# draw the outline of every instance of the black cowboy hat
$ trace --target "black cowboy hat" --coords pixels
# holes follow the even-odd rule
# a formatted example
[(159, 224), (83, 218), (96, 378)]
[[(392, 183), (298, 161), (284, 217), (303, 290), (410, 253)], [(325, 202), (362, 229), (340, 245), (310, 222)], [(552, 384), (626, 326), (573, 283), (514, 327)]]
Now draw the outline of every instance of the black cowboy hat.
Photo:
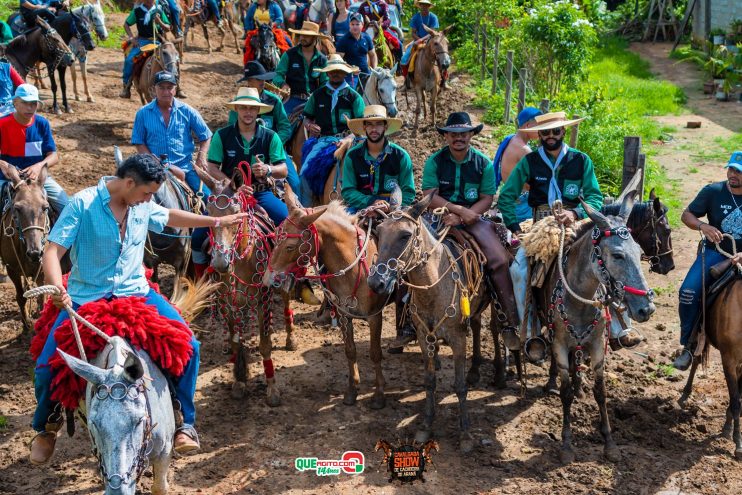
[(274, 72), (267, 72), (263, 65), (257, 61), (250, 61), (245, 65), (243, 77), (236, 82), (238, 83), (252, 79), (256, 79), (264, 81), (271, 81), (275, 77), (276, 73)]
[(468, 113), (464, 112), (453, 112), (448, 117), (444, 127), (436, 127), (439, 133), (443, 134), (447, 132), (459, 133), (468, 132), (474, 132), (474, 135), (480, 133), (483, 128), (483, 124), (481, 124), (474, 126)]

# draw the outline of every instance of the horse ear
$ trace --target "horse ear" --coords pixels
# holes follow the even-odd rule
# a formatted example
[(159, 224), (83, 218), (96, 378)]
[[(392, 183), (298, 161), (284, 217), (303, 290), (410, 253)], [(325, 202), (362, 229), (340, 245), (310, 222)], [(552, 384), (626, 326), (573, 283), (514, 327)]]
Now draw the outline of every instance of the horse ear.
[(397, 61), (391, 69), (390, 68), (390, 73), (392, 76), (392, 78), (394, 74), (396, 74), (398, 66), (398, 62)]
[(142, 363), (139, 357), (134, 354), (133, 352), (129, 352), (127, 356), (123, 366), (124, 370), (124, 378), (133, 383), (140, 379), (144, 374), (144, 368)]
[(648, 199), (650, 200), (654, 200), (657, 199), (656, 192), (655, 193), (655, 188), (652, 188), (650, 191)]
[(658, 214), (662, 214), (663, 210), (661, 201), (658, 197), (654, 197), (652, 201), (653, 201), (653, 207), (654, 211)]
[(450, 25), (441, 31), (440, 34), (446, 35), (452, 30), (455, 25), (456, 24), (451, 24), (453, 25)]
[(287, 206), (289, 214), (290, 215), (295, 211), (301, 209), (301, 205), (296, 195), (293, 191), (288, 183), (284, 183), (284, 201)]
[(324, 214), (327, 209), (326, 205), (325, 207), (315, 209), (313, 212), (306, 214), (308, 215), (302, 216), (299, 220), (299, 224), (302, 228), (306, 228), (317, 220), (321, 216)]
[(48, 176), (48, 168), (45, 164), (39, 173), (39, 174), (36, 181), (38, 185), (43, 187)]
[(104, 383), (110, 372), (110, 371), (99, 368), (86, 362), (67, 354), (57, 348), (57, 351), (73, 372), (93, 385), (99, 385)]
[(634, 190), (624, 197), (620, 209), (619, 214), (626, 223), (632, 210), (636, 199), (637, 194)]
[(434, 36), (438, 34), (438, 32), (424, 24), (423, 23), (423, 28), (430, 34)]
[(580, 198), (580, 202), (583, 208), (588, 216), (600, 229), (605, 230), (610, 230), (610, 223), (606, 217), (600, 212), (594, 209)]
[(412, 218), (418, 219), (421, 214), (427, 209), (431, 202), (434, 195), (437, 191), (432, 192), (426, 196), (421, 200), (415, 204), (410, 207), (407, 212)]

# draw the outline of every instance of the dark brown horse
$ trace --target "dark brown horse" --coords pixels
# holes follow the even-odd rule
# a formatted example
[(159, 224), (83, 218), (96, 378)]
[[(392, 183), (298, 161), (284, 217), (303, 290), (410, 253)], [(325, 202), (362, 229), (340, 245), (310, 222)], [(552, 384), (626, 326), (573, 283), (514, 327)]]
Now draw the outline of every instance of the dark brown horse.
[(421, 104), (425, 119), (428, 115), (425, 101), (426, 93), (430, 93), (430, 119), (431, 125), (435, 125), (438, 93), (441, 83), (442, 73), (447, 70), (451, 64), (451, 58), (448, 52), (448, 41), (445, 34), (451, 29), (451, 26), (439, 32), (424, 26), (430, 37), (426, 43), (417, 53), (413, 72), (411, 78), (411, 83), (416, 96), (415, 121), (414, 125), (417, 129), (420, 113)]
[[(210, 20), (216, 26), (220, 33), (220, 43), (216, 50), (221, 52), (224, 47), (224, 40), (226, 33), (225, 28), (218, 24), (214, 13), (208, 11), (208, 3), (204, 0), (200, 0), (200, 8), (195, 7), (195, 1), (191, 1), (181, 0), (180, 5), (184, 14), (181, 18), (183, 23), (183, 49), (185, 52), (188, 34), (191, 29), (199, 25), (201, 26), (206, 40), (209, 54), (212, 53), (207, 24)], [(233, 13), (233, 4), (232, 0), (228, 0), (216, 3), (222, 5), (220, 15), (233, 35), (236, 53), (241, 53), (239, 43), (237, 37), (237, 29), (234, 24)], [(191, 31), (191, 43), (194, 39), (194, 35)]]

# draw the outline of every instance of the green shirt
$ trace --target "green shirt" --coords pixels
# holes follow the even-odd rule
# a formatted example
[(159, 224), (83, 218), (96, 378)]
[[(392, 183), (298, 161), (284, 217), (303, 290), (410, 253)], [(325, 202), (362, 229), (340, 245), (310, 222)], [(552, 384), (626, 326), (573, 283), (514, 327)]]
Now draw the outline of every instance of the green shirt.
[[(155, 4), (156, 15), (154, 12), (150, 17), (150, 21), (145, 25), (143, 22), (146, 12), (142, 5), (139, 5), (130, 12), (125, 22), (129, 26), (137, 25), (137, 36), (141, 38), (152, 39), (154, 38), (155, 22), (155, 17), (159, 16), (162, 22), (169, 25), (170, 22), (166, 15), (160, 7)], [(142, 19), (142, 24), (138, 24), (138, 19)]]
[[(285, 52), (281, 57), (275, 71), (276, 75), (271, 83), (280, 88), (286, 83), (286, 76), (289, 70), (289, 59), (288, 52)], [(299, 57), (304, 65), (304, 73), (308, 73), (308, 67), (318, 58), (323, 55), (316, 48), (309, 65), (306, 62), (306, 60), (303, 56)], [(318, 84), (321, 88), (328, 80), (328, 74), (323, 72), (319, 73)], [(309, 74), (307, 74), (307, 80), (306, 93), (308, 94), (312, 92), (308, 84), (309, 78)]]
[[(274, 134), (269, 145), (269, 158), (262, 160), (267, 163), (274, 164), (285, 162), (286, 158), (283, 146), (280, 139), (277, 134)], [(221, 136), (219, 132), (215, 132), (211, 140), (207, 158), (211, 162), (218, 164), (222, 164), (224, 160), (224, 147), (221, 140)], [(255, 137), (248, 143), (243, 136), (240, 136), (243, 149), (248, 155), (250, 146), (254, 142)]]
[(350, 87), (340, 90), (335, 108), (331, 110), (331, 99), (332, 91), (325, 85), (312, 93), (304, 107), (304, 115), (314, 120), (316, 124), (320, 126), (322, 136), (336, 135), (348, 131), (347, 120), (362, 118), (365, 106), (362, 96)]
[(447, 198), (450, 202), (456, 204), (465, 199), (460, 197), (461, 185), (462, 167), (466, 166), (472, 159), (476, 155), (486, 160), (487, 164), (483, 169), (481, 182), (477, 185), (479, 195), (494, 195), (496, 191), (495, 186), (495, 173), (492, 161), (477, 149), (470, 147), (469, 151), (464, 159), (460, 161), (455, 161), (448, 151), (447, 147), (432, 155), (426, 160), (423, 171), (422, 178), (422, 191), (439, 188), (438, 165), (437, 159), (440, 159), (439, 155), (445, 153), (443, 160), (446, 165), (455, 167), (455, 182), (453, 186), (453, 193), (450, 198)]

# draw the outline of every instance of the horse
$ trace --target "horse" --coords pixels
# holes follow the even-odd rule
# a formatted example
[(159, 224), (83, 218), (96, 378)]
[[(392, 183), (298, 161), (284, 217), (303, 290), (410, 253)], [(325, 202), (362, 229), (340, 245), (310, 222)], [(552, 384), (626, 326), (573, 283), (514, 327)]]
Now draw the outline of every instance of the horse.
[(414, 89), (416, 97), (415, 120), (414, 126), (417, 130), (420, 113), (421, 101), (425, 119), (427, 116), (427, 111), (425, 99), (425, 93), (430, 91), (430, 118), (431, 125), (435, 125), (436, 117), (436, 106), (439, 88), (441, 83), (442, 73), (448, 69), (451, 64), (451, 58), (448, 52), (448, 42), (446, 35), (453, 26), (450, 26), (441, 31), (436, 31), (424, 26), (430, 37), (423, 47), (419, 49), (416, 55), (414, 70), (410, 79), (411, 84)]
[(326, 22), (329, 16), (336, 12), (335, 1), (333, 0), (313, 0), (309, 5), (305, 19), (315, 23), (326, 29)]
[[(367, 320), (370, 330), (370, 356), (375, 372), (375, 389), (370, 405), (373, 410), (385, 407), (384, 386), (385, 382), (381, 366), (381, 337), (384, 307), (395, 299), (391, 296), (379, 295), (362, 289), (367, 286), (368, 262), (377, 254), (376, 243), (370, 232), (363, 232), (358, 224), (358, 216), (347, 214), (342, 203), (337, 201), (313, 210), (307, 210), (298, 206), (298, 201), (288, 187), (285, 200), (289, 210), (289, 217), (278, 227), (276, 244), (270, 256), (263, 280), (265, 286), (282, 287), (289, 292), (297, 278), (305, 278), (308, 267), (320, 273), (319, 266), (325, 267), (323, 273), (317, 276), (323, 284), (324, 291), (336, 315), (342, 334), (348, 366), (348, 386), (342, 402), (347, 405), (355, 405), (360, 381), (354, 335), (353, 319)], [(398, 198), (401, 203), (401, 191)]]
[[(73, 14), (84, 19), (90, 24), (94, 25), (94, 29), (97, 36), (101, 41), (105, 41), (108, 37), (108, 32), (105, 23), (105, 16), (99, 0), (94, 3), (86, 2), (85, 4), (72, 10)], [(88, 102), (95, 102), (89, 90), (87, 80), (87, 48), (75, 38), (70, 47), (73, 51), (79, 63), (81, 72), (85, 95)], [(72, 78), (74, 96), (76, 101), (80, 101), (77, 84), (77, 72), (73, 63), (70, 67)]]
[(444, 341), (453, 350), (455, 379), (454, 386), (459, 404), (460, 448), (463, 453), (469, 453), (474, 447), (467, 403), (466, 352), (468, 323), (479, 324), (482, 311), (490, 304), (492, 297), (483, 284), (481, 271), (467, 271), (464, 266), (477, 267), (479, 263), (473, 252), (459, 249), (452, 245), (445, 244), (443, 235), (436, 236), (429, 225), (421, 216), (432, 200), (432, 193), (410, 207), (393, 211), (377, 228), (378, 258), (371, 268), (367, 283), (373, 291), (382, 294), (390, 294), (396, 283), (407, 285), (410, 291), (409, 308), (423, 355), (425, 370), (424, 378), (426, 393), (423, 423), (416, 434), (415, 441), (422, 444), (429, 440), (435, 415), (436, 367), (439, 340)]
[(641, 250), (630, 234), (626, 224), (634, 203), (634, 193), (626, 196), (622, 202), (617, 216), (605, 216), (585, 203), (580, 202), (590, 220), (579, 227), (572, 242), (550, 269), (543, 287), (535, 293), (540, 308), (549, 308), (543, 319), (547, 324), (553, 355), (560, 377), (560, 395), (563, 413), (562, 443), (559, 456), (562, 463), (572, 463), (575, 456), (572, 446), (571, 407), (576, 392), (581, 386), (585, 355), (589, 356), (590, 365), (594, 375), (593, 394), (600, 412), (600, 431), (604, 440), (604, 456), (614, 462), (620, 459), (620, 452), (612, 438), (606, 404), (604, 370), (606, 320), (601, 311), (613, 303), (624, 304), (633, 320), (645, 323), (654, 312), (653, 293), (648, 287), (641, 269)]
[[(207, 25), (210, 20), (216, 26), (220, 33), (220, 43), (216, 50), (221, 52), (224, 47), (224, 39), (226, 35), (225, 29), (217, 23), (216, 15), (209, 11), (207, 15), (204, 14), (208, 9), (208, 5), (204, 0), (200, 0), (200, 8), (194, 9), (195, 3), (189, 6), (185, 0), (181, 0), (181, 9), (185, 14), (183, 17), (183, 50), (186, 50), (187, 37), (190, 30), (197, 25), (201, 26), (206, 40), (209, 54), (213, 53), (212, 52)], [(226, 23), (233, 36), (235, 45), (235, 53), (241, 53), (236, 30), (233, 20), (233, 10), (231, 0), (223, 1), (223, 7), (220, 7), (222, 20)], [(194, 39), (194, 35), (191, 31), (191, 43)]]
[[(254, 198), (237, 191), (234, 181), (215, 181), (204, 176), (202, 180), (211, 188), (212, 194), (207, 203), (208, 215), (216, 218), (244, 211), (250, 212), (250, 216), (238, 226), (222, 226), (211, 229), (211, 260), (210, 267), (223, 282), (217, 293), (217, 311), (227, 323), (232, 350), (235, 355), (234, 378), (232, 393), (234, 398), (244, 398), (248, 372), (246, 348), (240, 338), (238, 325), (246, 325), (254, 316), (259, 334), (259, 350), (262, 357), (267, 385), (266, 403), (273, 408), (281, 404), (280, 392), (276, 383), (271, 355), (271, 311), (273, 290), (262, 285), (263, 274), (267, 268), (268, 253), (272, 247), (273, 241), (269, 234), (276, 230), (268, 217), (260, 218), (254, 208)], [(281, 291), (284, 309), (287, 351), (297, 349), (293, 334), (293, 314), (290, 308), (290, 298), (287, 292)], [(244, 180), (243, 184), (250, 184), (250, 178)]]
[(378, 62), (378, 66), (384, 68), (389, 68), (396, 67), (399, 61), (395, 56), (394, 51), (387, 40), (383, 29), (380, 29), (378, 21), (370, 21), (366, 32), (371, 36)]
[(154, 53), (144, 62), (136, 80), (136, 87), (140, 97), (141, 103), (143, 105), (151, 101), (154, 97), (154, 77), (157, 72), (165, 70), (174, 74), (178, 79), (179, 71), (179, 54), (173, 42), (168, 41), (160, 44), (153, 48)]
[(0, 255), (16, 290), (16, 297), (24, 330), (30, 331), (32, 327), (24, 294), (29, 288), (39, 285), (43, 278), (40, 262), (47, 236), (52, 224), (48, 201), (44, 188), (44, 183), (48, 175), (47, 167), (43, 167), (36, 181), (21, 178), (20, 172), (12, 165), (9, 169), (8, 184), (8, 205), (3, 205), (2, 222), (2, 237), (0, 237)]
[(253, 54), (256, 60), (262, 64), (268, 72), (274, 71), (278, 64), (280, 56), (273, 30), (270, 24), (260, 24), (257, 29), (257, 35), (252, 37), (250, 41)]
[(382, 460), (379, 465), (380, 467), (388, 464), (390, 458), (392, 454), (392, 446), (387, 440), (379, 439), (375, 445), (374, 452), (378, 452), (380, 450), (384, 450), (384, 456)]
[(389, 116), (394, 118), (398, 114), (398, 110), (396, 101), (396, 97), (398, 86), (394, 75), (396, 71), (396, 65), (390, 69), (384, 68), (370, 68), (371, 74), (364, 87), (362, 96), (366, 105), (383, 105), (386, 109)]

